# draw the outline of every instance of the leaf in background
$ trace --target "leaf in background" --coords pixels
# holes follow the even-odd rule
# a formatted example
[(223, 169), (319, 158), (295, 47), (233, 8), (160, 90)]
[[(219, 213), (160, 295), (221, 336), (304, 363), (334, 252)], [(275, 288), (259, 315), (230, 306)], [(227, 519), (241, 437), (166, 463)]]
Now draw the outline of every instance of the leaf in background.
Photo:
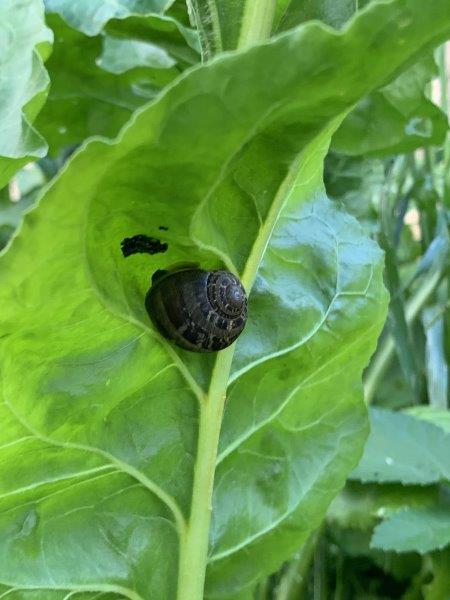
[(400, 482), (404, 484), (430, 484), (445, 480), (450, 480), (450, 435), (444, 432), (436, 426), (409, 415), (382, 409), (371, 408), (370, 412), (371, 432), (365, 447), (364, 455), (356, 470), (352, 473), (351, 478), (367, 482)]
[[(141, 17), (126, 19), (118, 24), (111, 23), (111, 30), (116, 37), (107, 36), (107, 40), (116, 42), (116, 56), (104, 55), (103, 62), (114, 74), (103, 69), (101, 60), (103, 36), (89, 37), (69, 27), (56, 15), (48, 15), (48, 22), (55, 33), (55, 48), (47, 66), (52, 80), (52, 85), (47, 103), (38, 119), (38, 125), (48, 142), (53, 155), (63, 148), (80, 143), (89, 136), (98, 135), (113, 137), (136, 109), (159, 93), (160, 89), (175, 79), (180, 73), (179, 68), (168, 63), (137, 68), (135, 53), (131, 54), (127, 51), (134, 41), (124, 36), (135, 28), (140, 42), (146, 33), (150, 40), (150, 33), (160, 17), (151, 18)], [(182, 37), (177, 28), (170, 20), (164, 18), (161, 32), (156, 33), (157, 45), (162, 52), (166, 52), (160, 43), (166, 32), (172, 44), (176, 39), (180, 47)], [(121, 58), (121, 69), (117, 64), (117, 43), (123, 52)], [(122, 73), (125, 62), (133, 69)], [(194, 51), (186, 45), (190, 53)], [(174, 61), (169, 55), (168, 60)]]
[[(169, 599), (176, 596), (178, 557), (183, 578), (191, 568), (189, 551), (200, 541), (192, 535), (192, 483), (194, 468), (214, 470), (204, 459), (212, 412), (228, 393), (215, 484), (206, 597), (233, 596), (273, 570), (298, 547), (321, 517), (359, 455), (367, 429), (360, 380), (385, 316), (386, 297), (381, 278), (381, 251), (365, 236), (357, 222), (324, 198), (321, 166), (332, 133), (346, 109), (422, 48), (439, 41), (450, 29), (450, 11), (446, 0), (436, 0), (430, 12), (417, 0), (399, 0), (367, 11), (341, 36), (315, 23), (244, 53), (232, 53), (188, 73), (133, 119), (115, 142), (94, 141), (75, 155), (42, 199), (38, 209), (28, 215), (21, 232), (2, 261), (1, 281), (2, 452), (23, 465), (19, 489), (10, 473), (1, 476), (0, 579), (4, 583), (70, 589), (113, 590), (129, 598)], [(231, 376), (228, 380), (234, 347), (209, 357), (176, 350), (152, 330), (142, 303), (153, 270), (188, 258), (209, 267), (236, 267), (250, 293), (249, 324), (236, 346)], [(119, 247), (124, 236), (143, 231), (152, 234), (167, 225), (168, 252), (162, 256), (122, 258)], [(210, 498), (198, 486), (194, 489), (207, 514)], [(46, 474), (36, 469), (36, 464), (48, 465)], [(199, 422), (202, 446), (196, 450)], [(1, 460), (0, 470), (13, 462)]]
[[(38, 124), (49, 144), (51, 155), (56, 155), (60, 150), (82, 142), (88, 137), (95, 135), (114, 136), (135, 110), (156, 96), (162, 88), (169, 84), (185, 69), (198, 61), (198, 37), (196, 33), (170, 16), (146, 13), (153, 8), (162, 6), (162, 2), (124, 2), (114, 7), (109, 4), (95, 13), (96, 18), (92, 21), (85, 5), (59, 1), (47, 2), (47, 9), (53, 13), (46, 17), (55, 34), (55, 47), (48, 68), (52, 83), (48, 101), (39, 118)], [(61, 17), (65, 18), (80, 31), (68, 26)], [(101, 35), (96, 35), (101, 27), (105, 27)], [(133, 15), (132, 9), (143, 14)]]
[(371, 542), (371, 547), (387, 551), (404, 552), (414, 551), (423, 554), (434, 550), (441, 549), (450, 544), (450, 506), (433, 506), (418, 508), (407, 508), (396, 513), (391, 516), (376, 527)]
[(116, 0), (113, 2), (106, 2), (103, 0), (78, 0), (75, 2), (72, 0), (44, 0), (47, 13), (57, 13), (69, 24), (75, 29), (79, 30), (89, 36), (93, 36), (98, 35), (109, 20), (116, 18), (124, 18), (134, 14), (164, 13), (171, 5), (174, 0)]
[(0, 21), (2, 29), (2, 49), (0, 61), (0, 189), (4, 186), (16, 171), (29, 161), (44, 156), (47, 150), (45, 141), (32, 125), (45, 100), (49, 81), (43, 62), (49, 54), (52, 40), (51, 31), (45, 26), (42, 0), (24, 0), (18, 4), (15, 0), (2, 0), (0, 7)]
[(426, 87), (430, 80), (437, 75), (437, 68), (431, 53), (404, 72), (392, 82), (363, 99), (347, 117), (333, 138), (332, 147), (336, 151), (353, 156), (358, 155), (381, 156), (410, 152), (418, 148), (442, 143), (448, 129), (447, 117), (425, 94)]

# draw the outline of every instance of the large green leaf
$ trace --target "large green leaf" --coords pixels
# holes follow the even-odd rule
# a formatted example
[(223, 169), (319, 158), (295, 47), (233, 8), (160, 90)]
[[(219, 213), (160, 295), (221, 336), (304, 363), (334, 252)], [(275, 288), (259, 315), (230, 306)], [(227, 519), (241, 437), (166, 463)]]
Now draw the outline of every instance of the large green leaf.
[(3, 0), (0, 4), (0, 22), (2, 27), (0, 65), (0, 188), (2, 188), (19, 168), (31, 160), (44, 156), (47, 149), (45, 141), (32, 125), (45, 99), (49, 82), (48, 76), (42, 61), (48, 56), (52, 39), (51, 31), (45, 26), (42, 0), (24, 0), (20, 2), (13, 0)]
[(435, 425), (409, 415), (382, 409), (372, 408), (370, 412), (371, 420), (371, 433), (362, 459), (356, 470), (352, 474), (352, 478), (367, 482), (400, 482), (406, 484), (429, 484), (437, 482), (450, 480), (450, 435)]
[[(273, 570), (303, 542), (359, 457), (367, 427), (360, 380), (385, 316), (386, 298), (381, 279), (381, 253), (356, 222), (324, 197), (321, 166), (331, 135), (347, 109), (422, 48), (437, 42), (450, 30), (450, 8), (446, 0), (436, 0), (431, 11), (416, 0), (399, 0), (378, 6), (360, 17), (342, 36), (314, 23), (243, 53), (231, 53), (184, 75), (151, 105), (137, 114), (115, 143), (96, 140), (76, 154), (27, 220), (1, 265), (0, 316), (2, 395), (1, 468), (0, 579), (5, 585), (115, 592), (129, 598), (173, 599), (178, 585), (180, 598), (201, 598), (217, 439), (222, 424), (208, 557), (207, 597), (231, 596)], [(249, 324), (236, 346), (209, 357), (177, 351), (153, 331), (143, 308), (143, 297), (153, 270), (188, 258), (211, 268), (222, 264), (239, 272), (250, 294)], [(168, 253), (160, 256), (122, 258), (119, 247), (122, 237), (135, 233), (159, 234), (159, 226), (167, 226)], [(221, 410), (227, 395), (223, 425)]]

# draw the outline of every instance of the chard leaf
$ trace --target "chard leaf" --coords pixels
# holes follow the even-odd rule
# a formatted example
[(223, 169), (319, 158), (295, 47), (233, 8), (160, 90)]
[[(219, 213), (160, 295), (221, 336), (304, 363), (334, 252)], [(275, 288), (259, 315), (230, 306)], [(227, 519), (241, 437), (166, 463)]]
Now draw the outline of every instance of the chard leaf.
[[(75, 154), (26, 219), (0, 267), (0, 349), (2, 388), (0, 447), (9, 460), (0, 460), (0, 471), (14, 459), (22, 467), (18, 484), (10, 472), (0, 473), (0, 581), (7, 586), (119, 594), (131, 599), (202, 598), (204, 569), (208, 562), (205, 598), (249, 596), (248, 590), (294, 552), (323, 517), (325, 509), (359, 459), (368, 428), (360, 380), (385, 318), (387, 300), (382, 281), (382, 255), (376, 244), (367, 238), (358, 223), (324, 197), (322, 164), (331, 136), (350, 106), (408, 61), (412, 54), (441, 40), (450, 31), (450, 12), (447, 0), (436, 0), (431, 11), (416, 0), (396, 0), (367, 10), (342, 35), (313, 23), (245, 52), (229, 53), (180, 77), (156, 101), (137, 113), (116, 141), (93, 140)], [(237, 344), (215, 355), (195, 355), (176, 349), (153, 330), (142, 304), (153, 271), (186, 259), (209, 268), (225, 266), (239, 273), (250, 297), (248, 326)], [(162, 234), (169, 247), (166, 255), (121, 257), (120, 240), (135, 233)], [(214, 517), (209, 529), (211, 499)]]
[(15, 0), (2, 0), (0, 7), (1, 38), (0, 73), (0, 189), (6, 184), (16, 171), (29, 161), (45, 156), (47, 149), (45, 141), (32, 125), (46, 98), (49, 81), (43, 62), (49, 54), (52, 40), (51, 31), (45, 26), (43, 5), (41, 0), (24, 0), (18, 4)]

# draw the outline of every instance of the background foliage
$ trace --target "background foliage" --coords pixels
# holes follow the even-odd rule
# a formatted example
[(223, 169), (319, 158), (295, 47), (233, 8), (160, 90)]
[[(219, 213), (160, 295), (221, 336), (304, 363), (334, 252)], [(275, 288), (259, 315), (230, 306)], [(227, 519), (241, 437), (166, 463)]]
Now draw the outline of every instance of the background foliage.
[[(205, 597), (227, 600), (364, 599), (450, 599), (450, 432), (448, 370), (450, 346), (448, 279), (450, 173), (448, 63), (443, 42), (450, 37), (450, 6), (443, 0), (426, 7), (419, 0), (266, 2), (267, 12), (251, 11), (260, 3), (195, 0), (189, 3), (157, 0), (83, 1), (5, 0), (0, 9), (6, 51), (0, 59), (0, 249), (0, 378), (0, 596), (16, 600), (195, 598), (206, 568)], [(239, 272), (250, 294), (249, 325), (234, 349), (209, 358), (175, 350), (152, 330), (141, 302), (153, 270), (188, 259), (212, 268), (223, 266)], [(119, 241), (135, 232), (161, 236), (160, 226), (167, 227), (168, 254), (122, 260)], [(210, 534), (195, 527), (198, 512), (210, 506), (207, 485), (216, 471)], [(388, 308), (385, 286), (390, 294), (388, 319), (369, 365)], [(228, 397), (222, 421), (218, 407), (226, 389)]]

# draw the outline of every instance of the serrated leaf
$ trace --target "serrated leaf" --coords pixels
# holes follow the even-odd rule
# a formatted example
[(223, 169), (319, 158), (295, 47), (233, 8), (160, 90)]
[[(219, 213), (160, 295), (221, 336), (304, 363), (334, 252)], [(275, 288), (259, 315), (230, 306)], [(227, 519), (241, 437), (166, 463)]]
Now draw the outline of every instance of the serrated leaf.
[[(114, 143), (96, 140), (75, 155), (32, 213), (2, 261), (0, 330), (3, 408), (2, 442), (23, 466), (22, 487), (28, 487), (24, 504), (17, 505), (18, 490), (8, 489), (9, 499), (0, 502), (0, 580), (6, 583), (70, 589), (111, 590), (130, 598), (168, 599), (196, 588), (191, 597), (202, 597), (202, 561), (198, 545), (205, 545), (217, 438), (222, 424), (214, 497), (206, 597), (235, 596), (278, 567), (320, 521), (331, 499), (358, 458), (367, 430), (360, 380), (385, 316), (386, 296), (381, 277), (382, 259), (379, 249), (364, 234), (356, 221), (326, 199), (322, 183), (322, 163), (331, 136), (346, 109), (422, 47), (435, 42), (450, 29), (450, 11), (446, 0), (438, 0), (432, 13), (413, 0), (399, 0), (368, 11), (341, 36), (315, 23), (243, 53), (230, 53), (188, 73), (133, 119)], [(152, 329), (142, 303), (152, 271), (187, 258), (206, 267), (225, 266), (239, 272), (250, 294), (249, 325), (235, 347), (206, 357), (176, 350)], [(160, 234), (159, 226), (169, 227), (163, 237), (170, 247), (164, 256), (122, 258), (119, 241), (133, 233)], [(60, 452), (51, 482), (41, 480), (21, 438), (39, 447), (43, 464), (46, 452)], [(83, 454), (97, 475), (79, 471)], [(402, 10), (416, 18), (398, 23)], [(219, 414), (228, 395), (223, 425)]]
[(371, 433), (367, 442), (362, 460), (350, 477), (366, 482), (400, 482), (404, 484), (430, 484), (445, 480), (450, 480), (450, 435), (446, 433), (436, 426), (409, 415), (382, 409), (371, 408), (370, 413)]
[(434, 506), (432, 507), (408, 508), (396, 513), (381, 523), (375, 528), (370, 547), (381, 549), (385, 551), (406, 552), (414, 551), (423, 554), (434, 550), (441, 549), (450, 544), (450, 506)]
[(49, 53), (52, 40), (51, 32), (45, 25), (42, 0), (24, 0), (19, 3), (13, 0), (3, 0), (0, 6), (0, 21), (2, 25), (2, 49), (0, 60), (0, 187), (4, 186), (16, 171), (27, 162), (45, 155), (47, 148), (45, 141), (33, 126), (33, 121), (44, 103), (49, 83), (48, 75), (43, 65), (43, 61)]

